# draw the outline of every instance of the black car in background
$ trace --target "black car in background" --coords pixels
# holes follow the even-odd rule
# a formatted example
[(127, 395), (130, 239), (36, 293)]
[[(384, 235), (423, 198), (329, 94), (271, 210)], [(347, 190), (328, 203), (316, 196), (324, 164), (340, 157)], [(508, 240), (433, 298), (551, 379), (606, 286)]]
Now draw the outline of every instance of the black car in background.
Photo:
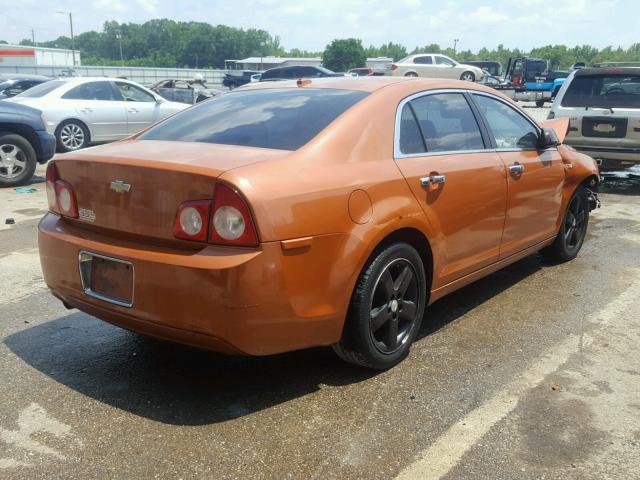
[(293, 66), (278, 67), (267, 70), (261, 76), (260, 81), (289, 80), (293, 79), (308, 78), (337, 77), (342, 77), (346, 75), (342, 73), (336, 73), (330, 70), (320, 66), (301, 66), (291, 65)]
[(502, 74), (502, 66), (500, 62), (494, 61), (462, 61), (463, 64), (468, 65), (474, 66), (482, 69), (489, 73), (493, 77), (500, 77)]
[(55, 154), (56, 138), (46, 130), (42, 111), (24, 105), (8, 102), (0, 102), (0, 187), (16, 186), (27, 181), (33, 176), (37, 163), (46, 163)]
[(0, 77), (0, 99), (9, 98), (24, 92), (32, 87), (51, 80), (50, 78), (44, 76), (34, 75), (12, 74), (2, 74)]
[(242, 73), (237, 75), (233, 74), (226, 74), (223, 80), (223, 86), (232, 89), (246, 84), (251, 82), (251, 78), (253, 75), (260, 74), (261, 71), (250, 70), (246, 70), (241, 72)]

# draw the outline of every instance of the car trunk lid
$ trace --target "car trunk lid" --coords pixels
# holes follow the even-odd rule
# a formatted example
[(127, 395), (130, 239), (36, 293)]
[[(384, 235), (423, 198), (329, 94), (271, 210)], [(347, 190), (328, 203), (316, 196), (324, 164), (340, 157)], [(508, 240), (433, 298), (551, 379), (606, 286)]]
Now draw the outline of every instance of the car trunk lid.
[(57, 157), (55, 161), (59, 177), (72, 185), (77, 199), (79, 219), (75, 222), (88, 228), (102, 228), (128, 235), (135, 235), (165, 240), (174, 240), (173, 234), (176, 214), (179, 205), (186, 201), (212, 198), (215, 180), (225, 171), (260, 161), (283, 157), (291, 152), (257, 148), (183, 142), (147, 141), (126, 141)]

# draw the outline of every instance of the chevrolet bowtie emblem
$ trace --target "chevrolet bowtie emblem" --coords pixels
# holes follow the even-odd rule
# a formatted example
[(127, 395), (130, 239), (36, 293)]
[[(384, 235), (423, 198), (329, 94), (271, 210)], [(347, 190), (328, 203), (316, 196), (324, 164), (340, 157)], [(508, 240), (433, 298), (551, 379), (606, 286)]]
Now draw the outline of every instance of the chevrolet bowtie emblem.
[(611, 124), (605, 123), (601, 124), (597, 124), (593, 126), (593, 130), (598, 132), (605, 133), (611, 133), (615, 131), (615, 126)]
[(131, 184), (126, 183), (121, 180), (115, 180), (110, 183), (110, 189), (118, 193), (126, 193), (130, 191), (131, 189)]

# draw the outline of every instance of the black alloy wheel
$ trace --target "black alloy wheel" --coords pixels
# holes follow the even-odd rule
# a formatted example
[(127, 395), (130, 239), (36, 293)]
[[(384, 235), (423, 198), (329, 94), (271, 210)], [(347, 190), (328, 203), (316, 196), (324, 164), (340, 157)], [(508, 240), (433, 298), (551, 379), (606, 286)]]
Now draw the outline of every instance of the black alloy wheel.
[(554, 243), (540, 252), (554, 260), (563, 261), (568, 261), (574, 259), (579, 252), (584, 242), (586, 236), (590, 210), (586, 187), (581, 185), (576, 190), (570, 200), (559, 231)]
[(588, 213), (587, 205), (584, 199), (581, 195), (576, 195), (571, 200), (565, 216), (563, 228), (564, 241), (568, 250), (575, 250), (579, 249), (584, 239), (586, 232)]
[(374, 252), (361, 273), (351, 300), (342, 338), (338, 344), (334, 345), (334, 349), (341, 358), (349, 362), (379, 370), (388, 369), (400, 362), (408, 355), (411, 345), (417, 336), (425, 309), (427, 296), (427, 286), (424, 265), (418, 252), (408, 243), (398, 242)]
[(417, 275), (411, 262), (403, 258), (399, 258), (394, 260), (385, 267), (377, 281), (371, 298), (370, 313), (370, 331), (372, 340), (376, 348), (383, 354), (395, 353), (409, 338), (411, 332), (417, 321), (419, 294)]

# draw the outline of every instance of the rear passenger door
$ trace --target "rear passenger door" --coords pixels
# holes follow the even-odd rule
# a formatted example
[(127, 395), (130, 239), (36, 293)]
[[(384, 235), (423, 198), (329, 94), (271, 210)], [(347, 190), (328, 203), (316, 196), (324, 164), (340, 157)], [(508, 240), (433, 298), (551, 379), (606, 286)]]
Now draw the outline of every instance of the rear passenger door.
[(441, 234), (432, 240), (438, 257), (444, 260), (434, 265), (434, 288), (438, 288), (494, 262), (498, 259), (506, 208), (506, 194), (505, 165), (487, 143), (488, 137), (483, 125), (478, 123), (470, 105), (468, 95), (462, 92), (454, 91), (438, 93), (424, 93), (412, 96), (400, 103), (397, 116), (394, 158), (433, 228)]
[(434, 78), (437, 77), (437, 67), (434, 67), (433, 56), (429, 55), (424, 55), (413, 58), (413, 61), (416, 71), (420, 77)]
[(80, 119), (89, 127), (92, 141), (107, 141), (119, 139), (127, 136), (127, 120), (125, 107), (123, 99), (109, 80), (100, 80), (82, 83), (62, 95), (60, 102), (65, 109), (69, 111), (70, 118), (74, 117)]
[(555, 235), (562, 201), (562, 192), (565, 179), (565, 170), (562, 158), (556, 148), (538, 149), (538, 138), (540, 134), (540, 128), (507, 102), (492, 95), (475, 92), (472, 96), (485, 122), (500, 157), (506, 166), (508, 174), (508, 196), (507, 213), (500, 255), (503, 258), (535, 245)]

